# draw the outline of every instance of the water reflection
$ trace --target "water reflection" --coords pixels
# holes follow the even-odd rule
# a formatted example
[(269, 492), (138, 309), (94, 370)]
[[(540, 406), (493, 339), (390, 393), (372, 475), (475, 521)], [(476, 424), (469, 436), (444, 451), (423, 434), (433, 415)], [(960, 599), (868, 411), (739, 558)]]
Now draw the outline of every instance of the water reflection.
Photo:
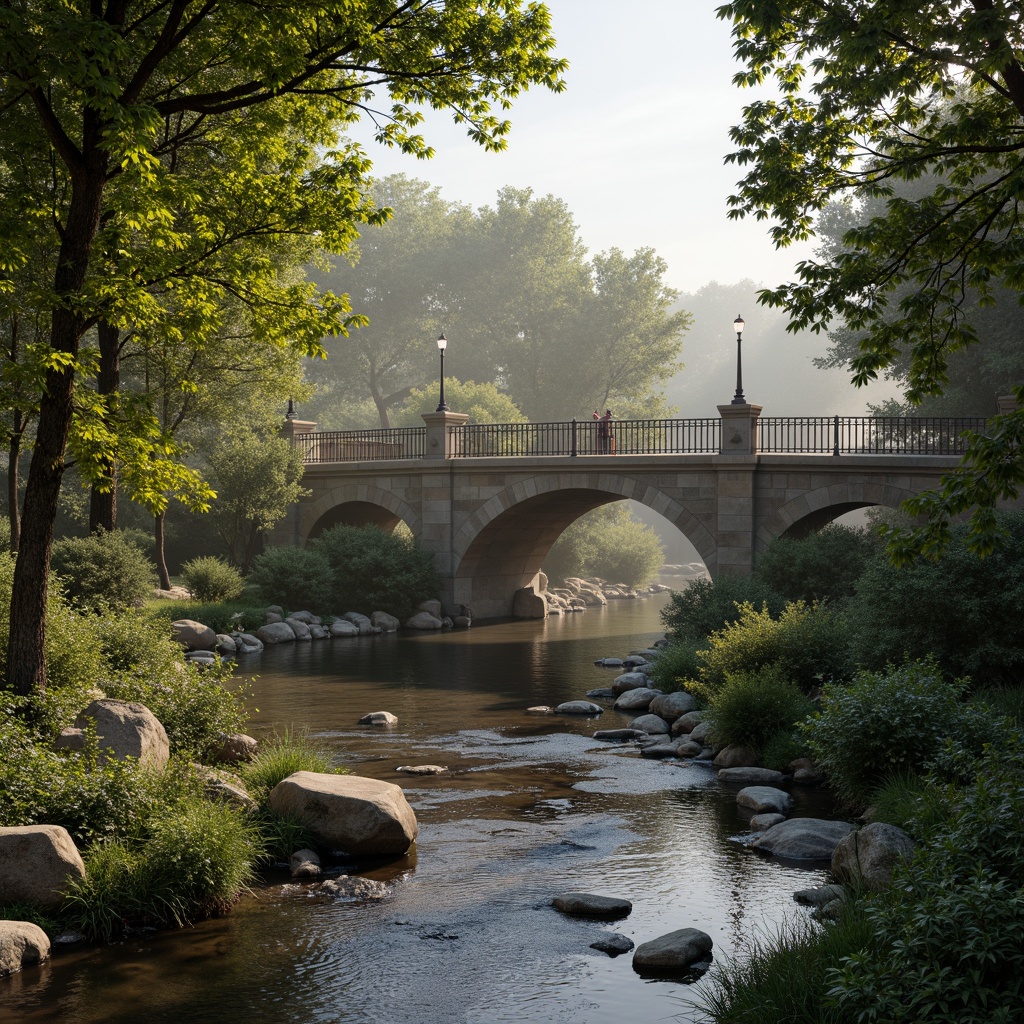
[[(259, 674), (251, 688), (256, 733), (288, 726), (310, 729), (357, 772), (402, 784), (421, 824), (414, 856), (363, 872), (392, 886), (389, 898), (374, 902), (338, 901), (275, 877), (225, 919), (100, 950), (65, 953), (49, 966), (15, 977), (0, 1004), (0, 1019), (88, 1024), (209, 1022), (213, 1024), (296, 1024), (300, 1022), (434, 1024), (695, 1020), (694, 1011), (682, 1006), (701, 986), (648, 981), (634, 974), (629, 955), (612, 959), (589, 948), (602, 931), (620, 931), (639, 943), (675, 929), (696, 926), (712, 935), (717, 956), (740, 950), (756, 929), (796, 912), (791, 891), (817, 883), (824, 873), (773, 864), (728, 839), (747, 827), (731, 793), (723, 790), (707, 766), (645, 761), (632, 748), (593, 741), (594, 719), (528, 716), (528, 705), (558, 703), (610, 682), (616, 672), (594, 667), (593, 660), (646, 646), (659, 634), (658, 601), (650, 600), (548, 621), (493, 624), (461, 633), (329, 641), (269, 649), (246, 668)], [(634, 912), (611, 925), (566, 918), (549, 905), (553, 894), (580, 889), (630, 898)], [(396, 774), (398, 764), (447, 764), (446, 775), (413, 778)], [(359, 727), (359, 716), (388, 709), (400, 719), (393, 729)], [(629, 716), (609, 710), (600, 719), (601, 728), (627, 723)]]

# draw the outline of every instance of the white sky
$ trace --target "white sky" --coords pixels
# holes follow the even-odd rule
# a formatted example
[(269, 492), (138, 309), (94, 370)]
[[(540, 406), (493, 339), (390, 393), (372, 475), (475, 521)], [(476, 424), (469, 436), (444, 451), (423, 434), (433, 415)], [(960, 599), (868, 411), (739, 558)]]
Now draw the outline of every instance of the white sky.
[(446, 198), (479, 206), (491, 203), (501, 186), (530, 187), (539, 195), (552, 194), (566, 201), (592, 254), (615, 246), (628, 253), (651, 246), (668, 262), (667, 285), (689, 293), (714, 280), (730, 284), (748, 277), (768, 287), (788, 279), (797, 260), (810, 254), (810, 248), (776, 251), (770, 240), (767, 221), (728, 221), (726, 200), (743, 170), (723, 160), (733, 147), (727, 133), (756, 94), (731, 85), (737, 67), (732, 58), (730, 25), (715, 18), (715, 0), (548, 0), (560, 55), (570, 60), (566, 92), (557, 95), (538, 88), (519, 98), (508, 115), (513, 124), (508, 150), (499, 154), (485, 153), (445, 117), (429, 115), (423, 132), (437, 154), (431, 161), (418, 161), (363, 139), (378, 176), (399, 172), (439, 185)]

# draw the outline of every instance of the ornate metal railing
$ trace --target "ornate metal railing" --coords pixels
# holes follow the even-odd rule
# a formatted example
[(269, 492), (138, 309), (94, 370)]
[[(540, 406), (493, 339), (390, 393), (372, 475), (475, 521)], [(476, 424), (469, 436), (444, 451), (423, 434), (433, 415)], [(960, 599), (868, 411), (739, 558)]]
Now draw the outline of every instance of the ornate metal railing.
[(758, 452), (765, 453), (823, 454), (961, 455), (966, 447), (964, 432), (983, 430), (986, 420), (980, 417), (833, 417), (765, 417), (758, 420)]
[(323, 463), (422, 458), (425, 450), (425, 427), (354, 431), (331, 431), (296, 435), (295, 444), (302, 451), (304, 463)]
[(465, 425), (452, 431), (452, 452), (455, 457), (559, 456), (671, 454), (706, 454), (720, 451), (721, 421), (717, 418), (706, 419), (636, 420), (613, 421), (610, 425), (597, 421)]
[[(622, 455), (716, 454), (721, 450), (722, 420), (718, 418), (612, 421), (607, 436), (598, 421), (464, 425), (450, 428), (448, 451), (455, 458)], [(757, 422), (757, 451), (767, 454), (816, 454), (961, 455), (965, 449), (964, 432), (984, 430), (985, 420), (979, 417), (820, 417), (761, 417)], [(424, 458), (426, 446), (426, 427), (352, 431), (332, 431), (296, 435), (295, 442), (307, 464)]]

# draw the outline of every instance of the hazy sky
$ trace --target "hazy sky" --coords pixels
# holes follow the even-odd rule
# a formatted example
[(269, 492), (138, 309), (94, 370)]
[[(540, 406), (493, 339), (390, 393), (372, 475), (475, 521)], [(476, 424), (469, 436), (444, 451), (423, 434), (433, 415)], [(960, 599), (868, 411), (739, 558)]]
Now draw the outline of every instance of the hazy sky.
[(667, 283), (685, 293), (714, 280), (729, 284), (749, 277), (759, 284), (774, 285), (788, 278), (795, 262), (810, 251), (774, 250), (766, 222), (728, 221), (726, 200), (742, 172), (722, 160), (732, 147), (727, 133), (755, 93), (731, 85), (737, 67), (732, 58), (729, 24), (715, 19), (716, 0), (548, 0), (560, 55), (570, 60), (566, 92), (556, 95), (538, 88), (517, 100), (509, 116), (514, 124), (506, 153), (486, 154), (445, 117), (431, 115), (424, 132), (438, 155), (424, 162), (367, 143), (378, 176), (399, 171), (440, 186), (446, 197), (479, 206), (492, 202), (498, 189), (508, 184), (563, 198), (575, 216), (583, 240), (592, 254), (615, 246), (627, 252), (652, 246), (668, 263)]

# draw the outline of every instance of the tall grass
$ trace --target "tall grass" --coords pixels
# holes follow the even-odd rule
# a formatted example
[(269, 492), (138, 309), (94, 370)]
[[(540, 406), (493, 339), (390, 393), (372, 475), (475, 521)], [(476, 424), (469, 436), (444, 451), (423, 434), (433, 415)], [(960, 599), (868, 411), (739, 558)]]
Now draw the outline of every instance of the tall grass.
[(261, 742), (257, 755), (252, 761), (239, 766), (239, 771), (251, 796), (262, 805), (276, 785), (292, 774), (299, 771), (344, 774), (347, 770), (335, 766), (331, 752), (311, 739), (307, 734), (286, 730), (267, 741)]
[(857, 904), (847, 904), (837, 921), (821, 925), (803, 917), (775, 933), (754, 940), (742, 957), (715, 965), (709, 976), (710, 985), (698, 1006), (717, 1024), (853, 1024), (827, 1001), (826, 973), (843, 958), (870, 945), (873, 940), (872, 926)]

